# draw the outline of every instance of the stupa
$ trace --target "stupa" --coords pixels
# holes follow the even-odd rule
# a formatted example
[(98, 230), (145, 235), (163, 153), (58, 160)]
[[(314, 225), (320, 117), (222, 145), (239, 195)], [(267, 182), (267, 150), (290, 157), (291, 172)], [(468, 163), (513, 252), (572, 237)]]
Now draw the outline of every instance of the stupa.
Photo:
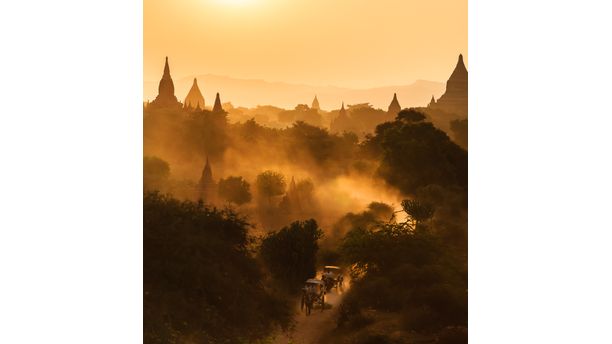
[(311, 109), (320, 110), (320, 107), (319, 102), (316, 95), (315, 96), (312, 102)]
[(199, 198), (202, 202), (210, 204), (214, 202), (216, 193), (216, 185), (214, 181), (212, 176), (212, 172), (208, 157), (207, 156), (205, 166), (202, 173), (198, 186), (198, 193)]
[(194, 78), (193, 84), (184, 101), (184, 105), (186, 109), (205, 109), (205, 102), (204, 98), (201, 93), (197, 83), (197, 79)]
[(216, 96), (212, 112), (216, 113), (220, 113), (224, 112), (224, 111), (221, 104), (220, 97), (219, 93), (216, 93)]
[(170, 74), (170, 70), (168, 61), (168, 57), (166, 57), (164, 71), (162, 78), (159, 83), (158, 94), (154, 101), (151, 102), (147, 108), (181, 108), (181, 105), (174, 94), (174, 86), (173, 81)]
[(396, 93), (395, 92), (393, 98), (388, 108), (388, 114), (392, 115), (394, 117), (401, 111), (401, 107), (398, 101)]
[(464, 64), (462, 55), (460, 54), (455, 68), (447, 82), (445, 92), (436, 102), (435, 100), (428, 106), (433, 109), (439, 109), (445, 112), (452, 113), (463, 116), (467, 116), (468, 110), (468, 72)]

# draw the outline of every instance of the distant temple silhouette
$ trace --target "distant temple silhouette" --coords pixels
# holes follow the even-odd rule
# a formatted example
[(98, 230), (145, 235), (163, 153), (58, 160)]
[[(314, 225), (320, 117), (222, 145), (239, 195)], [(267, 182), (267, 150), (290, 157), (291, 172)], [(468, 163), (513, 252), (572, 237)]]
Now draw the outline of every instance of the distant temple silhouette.
[(166, 57), (164, 71), (162, 78), (159, 83), (158, 94), (155, 100), (148, 104), (147, 108), (181, 108), (181, 103), (179, 102), (174, 94), (174, 86), (173, 81), (170, 75), (169, 63), (168, 62), (168, 57)]
[(320, 107), (319, 102), (316, 95), (315, 96), (312, 102), (311, 109), (320, 110)]
[(428, 103), (428, 107), (434, 107), (436, 105), (436, 101), (433, 95), (432, 96), (432, 97), (429, 104)]
[(212, 172), (208, 157), (207, 156), (205, 166), (202, 173), (198, 186), (198, 199), (206, 204), (210, 204), (214, 202), (216, 198), (216, 185), (213, 179)]
[(214, 113), (223, 113), (224, 111), (220, 100), (220, 96), (218, 92), (217, 91), (214, 105), (212, 111)]
[(189, 110), (194, 109), (205, 109), (205, 102), (204, 98), (201, 93), (197, 83), (197, 79), (194, 78), (193, 84), (184, 101), (184, 107)]
[(401, 107), (398, 101), (396, 93), (395, 92), (392, 100), (388, 108), (388, 114), (394, 118), (401, 110)]
[(455, 68), (447, 82), (445, 93), (436, 101), (433, 97), (428, 107), (432, 109), (438, 109), (450, 113), (454, 113), (463, 116), (467, 116), (468, 110), (468, 72), (464, 64), (462, 55), (460, 54)]
[(294, 177), (292, 175), (292, 177), (286, 197), (287, 197), (291, 205), (294, 209), (292, 210), (299, 212), (302, 210), (301, 207), (300, 196), (298, 192)]
[(348, 116), (344, 106), (344, 102), (342, 102), (342, 105), (340, 110), (338, 116), (331, 121), (330, 126), (330, 131), (333, 132), (341, 132), (349, 130), (351, 126), (351, 120)]

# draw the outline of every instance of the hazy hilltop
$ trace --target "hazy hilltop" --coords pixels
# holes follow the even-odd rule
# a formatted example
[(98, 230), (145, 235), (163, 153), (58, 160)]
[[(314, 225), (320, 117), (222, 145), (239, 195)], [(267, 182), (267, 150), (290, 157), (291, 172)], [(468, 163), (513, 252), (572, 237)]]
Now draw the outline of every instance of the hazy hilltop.
[[(197, 80), (208, 107), (213, 104), (215, 92), (220, 92), (222, 102), (230, 102), (235, 106), (253, 107), (257, 105), (272, 105), (292, 110), (297, 104), (306, 104), (310, 105), (315, 94), (317, 95), (321, 108), (325, 110), (339, 109), (342, 101), (348, 104), (352, 104), (370, 102), (374, 107), (386, 109), (391, 101), (394, 93), (397, 93), (401, 108), (421, 106), (426, 106), (433, 95), (437, 99), (445, 92), (445, 83), (420, 80), (408, 85), (389, 86), (364, 89), (356, 89), (328, 86), (315, 86), (250, 79), (242, 79), (206, 74), (175, 79), (176, 96), (182, 103), (193, 83), (194, 76)], [(145, 81), (143, 86), (144, 100), (153, 100), (157, 94), (158, 79), (153, 81)]]

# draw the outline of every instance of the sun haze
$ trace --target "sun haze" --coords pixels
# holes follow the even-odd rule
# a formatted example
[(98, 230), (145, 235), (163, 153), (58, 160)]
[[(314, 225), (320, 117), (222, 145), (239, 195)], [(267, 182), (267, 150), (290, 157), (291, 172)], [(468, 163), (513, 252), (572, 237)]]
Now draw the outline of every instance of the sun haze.
[(443, 0), (428, 1), (416, 0), (383, 0), (375, 1), (353, 0), (172, 0), (144, 0), (144, 81), (157, 83), (161, 75), (165, 56), (170, 56), (173, 79), (204, 74), (219, 75), (245, 79), (259, 79), (320, 86), (327, 85), (354, 88), (365, 88), (394, 85), (407, 85), (418, 79), (445, 82), (452, 71), (458, 55), (462, 53), (467, 66), (467, 1)]

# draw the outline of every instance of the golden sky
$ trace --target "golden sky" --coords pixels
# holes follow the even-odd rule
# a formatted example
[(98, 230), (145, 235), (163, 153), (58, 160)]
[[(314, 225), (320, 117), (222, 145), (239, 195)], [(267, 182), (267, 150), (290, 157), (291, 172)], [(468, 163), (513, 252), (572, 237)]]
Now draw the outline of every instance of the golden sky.
[(418, 79), (445, 82), (454, 68), (458, 54), (462, 53), (467, 66), (467, 0), (191, 0), (144, 0), (144, 80), (158, 82), (162, 74), (164, 57), (169, 56), (173, 79), (202, 74), (211, 74), (243, 78), (300, 83), (319, 86), (328, 85), (356, 88), (409, 84)]

